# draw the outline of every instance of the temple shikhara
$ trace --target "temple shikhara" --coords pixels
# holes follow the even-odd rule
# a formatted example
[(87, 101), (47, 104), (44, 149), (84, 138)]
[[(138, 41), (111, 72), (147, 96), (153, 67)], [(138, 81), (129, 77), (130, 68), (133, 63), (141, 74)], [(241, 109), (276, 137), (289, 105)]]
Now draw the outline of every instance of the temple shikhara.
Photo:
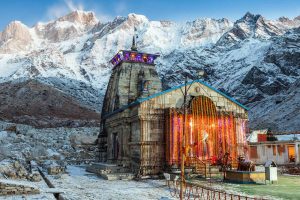
[[(193, 81), (162, 91), (162, 83), (155, 67), (155, 59), (160, 55), (138, 52), (134, 40), (131, 50), (121, 50), (110, 60), (113, 67), (112, 74), (109, 81), (102, 109), (101, 130), (98, 138), (100, 151), (99, 158), (101, 162), (112, 163), (127, 169), (131, 172), (138, 175), (155, 175), (172, 168), (180, 168), (183, 133), (185, 129), (185, 146), (184, 150), (186, 158), (185, 165), (191, 167), (196, 167), (197, 162), (204, 163), (208, 162), (212, 165), (216, 164), (227, 154), (233, 160), (237, 160), (238, 156), (248, 156), (248, 150), (245, 136), (247, 127), (248, 117), (247, 108), (232, 98), (200, 80)], [(184, 105), (184, 96), (183, 91), (188, 88), (186, 99), (186, 105)]]

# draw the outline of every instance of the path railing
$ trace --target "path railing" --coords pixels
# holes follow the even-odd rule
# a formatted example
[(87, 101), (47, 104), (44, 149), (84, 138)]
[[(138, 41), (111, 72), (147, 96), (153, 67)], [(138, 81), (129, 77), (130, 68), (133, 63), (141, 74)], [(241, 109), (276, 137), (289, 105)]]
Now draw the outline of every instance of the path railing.
[[(265, 199), (256, 197), (252, 197), (241, 195), (235, 194), (212, 188), (206, 186), (198, 185), (191, 183), (187, 183), (187, 181), (184, 185), (184, 199), (187, 200), (239, 200), (267, 200)], [(172, 197), (179, 198), (180, 192), (180, 185), (179, 176), (178, 176), (173, 179), (175, 180), (168, 180), (168, 177), (166, 177), (167, 181), (167, 184)]]

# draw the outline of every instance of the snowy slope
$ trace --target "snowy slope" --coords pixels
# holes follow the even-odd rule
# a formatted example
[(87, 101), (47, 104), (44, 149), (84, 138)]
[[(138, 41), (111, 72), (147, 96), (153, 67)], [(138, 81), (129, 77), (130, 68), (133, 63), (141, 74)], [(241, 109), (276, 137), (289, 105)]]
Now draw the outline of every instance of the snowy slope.
[[(30, 28), (20, 22), (12, 22), (0, 34), (0, 82), (19, 81), (25, 79), (37, 79), (71, 96), (88, 108), (101, 112), (101, 103), (111, 71), (111, 66), (107, 63), (113, 55), (120, 49), (130, 49), (135, 26), (138, 34), (137, 44), (140, 51), (157, 53), (161, 55), (157, 61), (157, 69), (167, 88), (177, 83), (172, 79), (182, 80), (181, 73), (186, 70), (194, 79), (197, 69), (205, 69), (208, 75), (206, 81), (229, 94), (252, 108), (250, 115), (254, 128), (262, 126), (259, 122), (263, 116), (264, 124), (268, 124), (268, 120), (274, 120), (268, 115), (281, 112), (275, 108), (271, 111), (265, 108), (265, 102), (278, 96), (284, 96), (295, 100), (287, 102), (297, 102), (288, 106), (287, 111), (295, 121), (299, 121), (300, 116), (295, 110), (299, 109), (299, 98), (286, 90), (292, 87), (299, 80), (300, 68), (299, 54), (300, 18), (290, 19), (283, 17), (277, 20), (269, 20), (260, 15), (255, 15), (248, 13), (236, 22), (232, 22), (227, 19), (198, 19), (194, 21), (183, 23), (178, 23), (170, 21), (151, 21), (144, 15), (130, 14), (126, 17), (116, 17), (112, 22), (104, 23), (98, 20), (92, 12), (76, 11), (56, 20), (46, 23), (40, 23)], [(288, 126), (280, 126), (276, 129), (300, 130), (300, 124), (290, 122), (279, 115), (278, 119)], [(263, 111), (265, 116), (259, 115)]]

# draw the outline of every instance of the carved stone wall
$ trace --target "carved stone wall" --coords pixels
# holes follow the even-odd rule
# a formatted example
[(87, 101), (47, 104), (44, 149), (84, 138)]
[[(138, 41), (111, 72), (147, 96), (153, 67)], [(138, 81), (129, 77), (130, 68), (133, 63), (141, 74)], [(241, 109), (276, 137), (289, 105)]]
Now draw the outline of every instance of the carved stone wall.
[(153, 65), (142, 63), (136, 63), (124, 62), (115, 67), (110, 78), (106, 93), (104, 100), (102, 112), (102, 117), (111, 112), (129, 104), (139, 98), (144, 98), (161, 91), (162, 87), (161, 82), (155, 68), (155, 65)]

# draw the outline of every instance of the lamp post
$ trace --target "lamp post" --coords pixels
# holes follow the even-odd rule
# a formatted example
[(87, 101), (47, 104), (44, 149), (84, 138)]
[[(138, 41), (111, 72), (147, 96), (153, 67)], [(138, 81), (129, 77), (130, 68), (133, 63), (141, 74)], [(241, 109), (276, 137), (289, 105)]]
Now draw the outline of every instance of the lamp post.
[[(185, 74), (184, 91), (180, 88), (184, 98), (183, 107), (184, 111), (183, 122), (183, 126), (182, 143), (182, 147), (180, 148), (181, 160), (181, 174), (180, 193), (180, 200), (182, 200), (184, 197), (183, 193), (185, 180), (185, 156), (186, 152), (185, 139), (186, 126), (187, 114), (187, 101), (188, 91), (195, 81), (195, 80), (192, 81), (189, 87), (187, 87), (188, 77), (187, 79), (187, 74)], [(205, 70), (199, 70), (198, 73), (198, 77), (203, 77), (205, 72), (203, 71)]]

